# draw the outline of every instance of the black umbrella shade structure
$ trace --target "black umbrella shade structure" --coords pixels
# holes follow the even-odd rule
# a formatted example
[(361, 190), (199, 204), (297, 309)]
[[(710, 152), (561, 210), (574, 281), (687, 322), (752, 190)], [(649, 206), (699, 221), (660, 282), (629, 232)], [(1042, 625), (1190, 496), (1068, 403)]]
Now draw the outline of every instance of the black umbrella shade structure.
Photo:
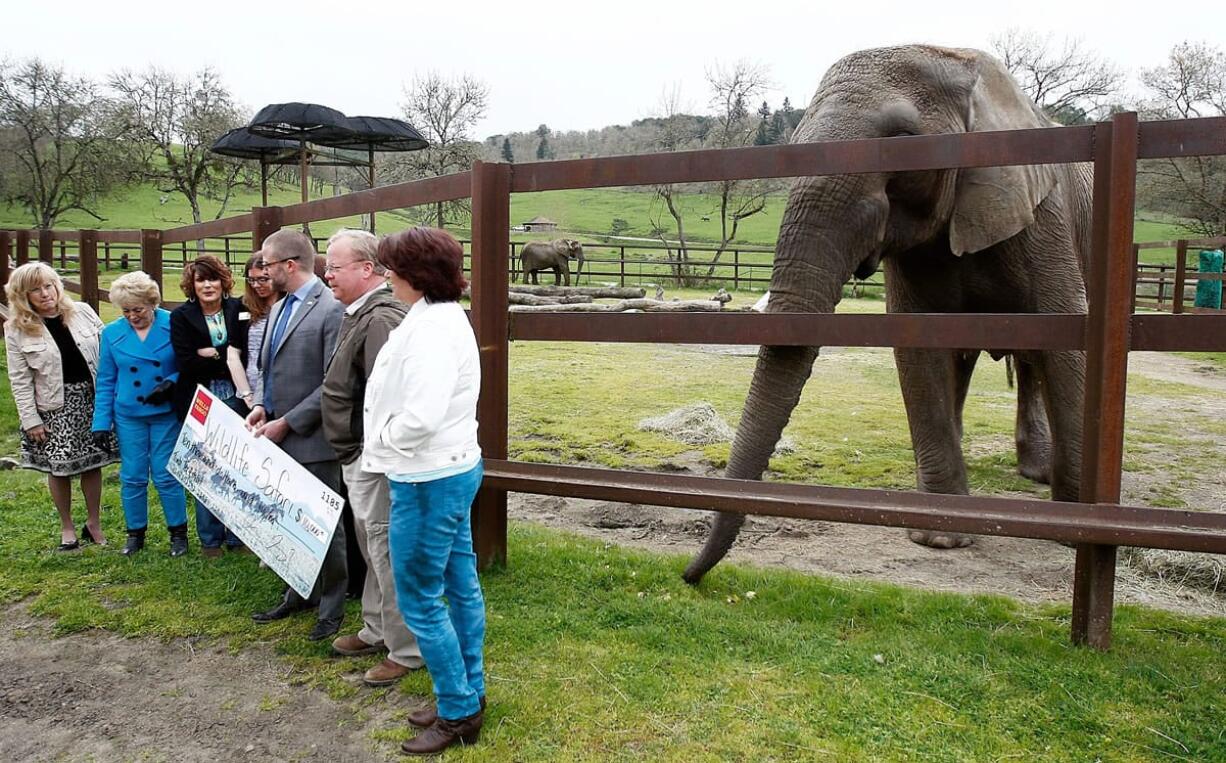
[[(261, 170), (261, 189), (263, 206), (268, 206), (267, 183), (269, 166), (298, 164), (300, 160), (300, 141), (265, 137), (252, 134), (246, 126), (229, 130), (214, 142), (209, 150), (214, 153), (235, 158), (260, 161)], [(308, 163), (317, 166), (339, 166), (368, 167), (367, 162), (333, 152), (330, 156), (308, 149)]]
[[(318, 104), (293, 102), (281, 104), (270, 104), (259, 111), (246, 128), (251, 134), (265, 138), (298, 141), (303, 202), (307, 200), (307, 142), (332, 148), (354, 150), (366, 149), (368, 155), (369, 179), (372, 189), (375, 183), (374, 151), (400, 152), (424, 149), (430, 144), (417, 130), (407, 123), (397, 119), (365, 116), (347, 117), (341, 112)], [(373, 231), (375, 215), (371, 212), (371, 226)]]

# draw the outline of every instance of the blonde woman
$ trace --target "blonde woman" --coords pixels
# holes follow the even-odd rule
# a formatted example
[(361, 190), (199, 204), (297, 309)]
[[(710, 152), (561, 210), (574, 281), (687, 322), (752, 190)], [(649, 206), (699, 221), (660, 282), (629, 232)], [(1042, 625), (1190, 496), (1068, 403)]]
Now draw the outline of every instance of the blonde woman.
[(172, 405), (178, 375), (170, 331), (170, 312), (159, 307), (162, 298), (157, 283), (144, 272), (136, 271), (118, 277), (109, 288), (112, 304), (123, 313), (103, 330), (92, 427), (94, 438), (105, 439), (115, 429), (121, 454), (120, 481), (127, 536), (123, 554), (128, 556), (143, 550), (148, 520), (148, 486), (151, 479), (158, 491), (170, 539), (170, 557), (184, 556), (188, 550), (185, 489), (167, 469), (181, 427)]
[[(12, 272), (6, 290), (12, 315), (4, 327), (9, 377), (21, 424), (21, 460), (24, 467), (48, 473), (48, 488), (61, 520), (60, 552), (76, 550), (82, 541), (106, 543), (100, 521), (101, 467), (117, 461), (117, 445), (113, 435), (96, 443), (91, 433), (102, 321), (88, 305), (71, 301), (58, 274), (44, 262), (22, 265)], [(88, 516), (78, 535), (72, 516), (71, 477), (79, 476)]]

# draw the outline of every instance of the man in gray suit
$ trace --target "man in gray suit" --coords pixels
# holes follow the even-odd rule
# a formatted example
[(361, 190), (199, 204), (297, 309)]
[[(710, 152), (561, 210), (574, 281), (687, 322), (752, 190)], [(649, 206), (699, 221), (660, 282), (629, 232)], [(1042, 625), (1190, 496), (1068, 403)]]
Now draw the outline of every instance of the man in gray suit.
[[(311, 240), (299, 231), (281, 230), (266, 238), (261, 252), (274, 288), (286, 294), (270, 311), (260, 359), (261, 376), (256, 386), (252, 410), (246, 422), (256, 435), (267, 437), (334, 491), (341, 492), (340, 468), (335, 452), (326, 440), (322, 427), (321, 388), (327, 362), (334, 350), (344, 308), (312, 270), (316, 254)], [(254, 620), (263, 623), (285, 618), (318, 602), (318, 619), (308, 638), (318, 641), (335, 635), (342, 624), (347, 587), (346, 542), (343, 524), (338, 522), (309, 601), (287, 586), (281, 602), (270, 610), (252, 615)]]

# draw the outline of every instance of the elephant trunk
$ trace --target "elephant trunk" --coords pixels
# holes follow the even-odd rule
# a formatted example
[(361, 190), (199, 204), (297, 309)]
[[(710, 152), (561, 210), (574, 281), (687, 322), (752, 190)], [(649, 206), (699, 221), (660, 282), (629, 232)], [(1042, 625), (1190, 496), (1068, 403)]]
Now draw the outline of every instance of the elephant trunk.
[[(836, 211), (827, 209), (818, 214), (812, 209), (815, 191), (799, 186), (793, 192), (781, 227), (767, 313), (794, 312), (831, 313), (842, 297), (842, 288), (852, 271), (869, 257), (879, 239), (868, 236), (857, 237), (857, 231), (837, 231), (807, 221), (811, 219), (841, 220)], [(735, 436), (725, 474), (726, 478), (753, 480), (760, 479), (807, 382), (820, 348), (793, 346), (763, 346), (760, 350), (751, 385)], [(745, 514), (719, 511), (703, 548), (682, 574), (687, 583), (695, 584), (726, 555), (744, 522)]]

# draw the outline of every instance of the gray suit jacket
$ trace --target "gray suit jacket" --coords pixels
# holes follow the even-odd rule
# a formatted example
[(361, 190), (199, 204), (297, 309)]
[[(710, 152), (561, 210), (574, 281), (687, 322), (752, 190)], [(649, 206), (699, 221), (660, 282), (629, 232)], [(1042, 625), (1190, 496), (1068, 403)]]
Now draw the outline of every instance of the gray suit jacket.
[[(290, 319), (279, 346), (271, 347), (271, 336), (285, 303), (285, 298), (276, 302), (269, 313), (260, 360), (261, 375), (255, 391), (254, 402), (271, 409), (276, 417), (285, 419), (291, 430), (279, 446), (301, 464), (336, 460), (336, 454), (325, 438), (321, 425), (321, 387), (328, 359), (332, 356), (345, 307), (320, 280)], [(271, 406), (265, 402), (264, 381), (271, 368), (273, 377)]]

